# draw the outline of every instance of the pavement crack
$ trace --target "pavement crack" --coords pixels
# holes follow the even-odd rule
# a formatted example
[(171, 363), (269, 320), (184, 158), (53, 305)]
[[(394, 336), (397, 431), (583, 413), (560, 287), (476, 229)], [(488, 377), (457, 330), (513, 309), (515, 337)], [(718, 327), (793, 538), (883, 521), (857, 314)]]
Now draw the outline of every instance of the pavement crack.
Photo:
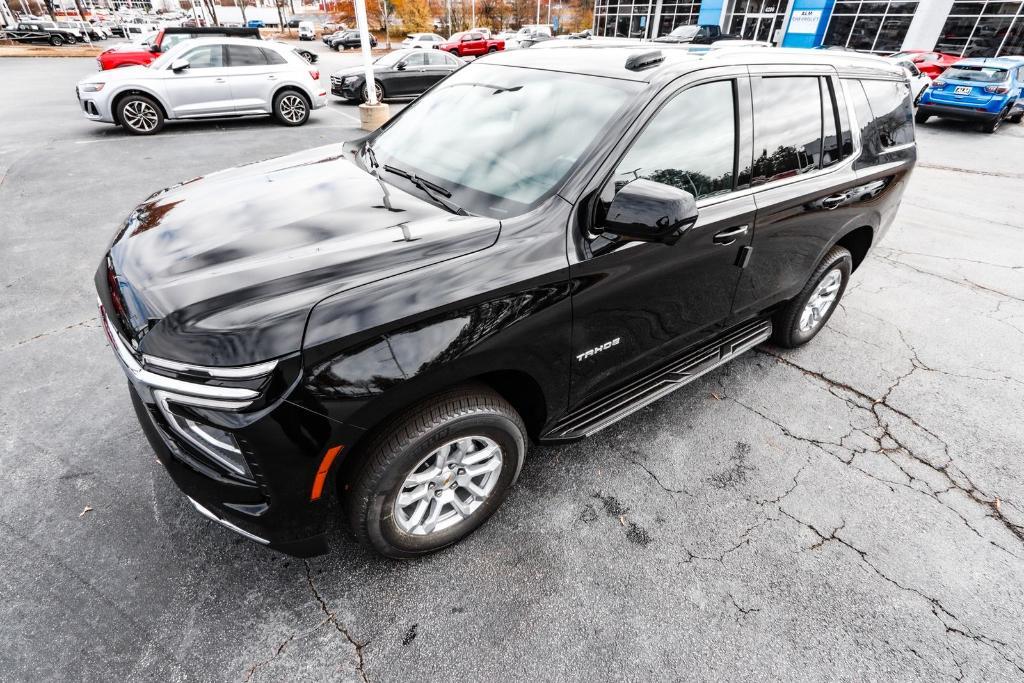
[(356, 671), (362, 683), (369, 683), (369, 679), (365, 671), (365, 663), (363, 651), (370, 641), (360, 642), (353, 637), (347, 627), (340, 622), (334, 612), (330, 610), (326, 602), (319, 592), (313, 580), (312, 571), (308, 560), (303, 560), (308, 584), (310, 589), (326, 618), (325, 623), (331, 623), (337, 631), (342, 634), (353, 647), (356, 655), (357, 661)]
[(886, 262), (901, 267), (951, 283), (971, 289), (988, 293), (1011, 300), (1024, 303), (1024, 298), (1019, 297), (1000, 290), (979, 283), (962, 276), (958, 279), (904, 262), (880, 252), (876, 257)]
[(32, 342), (81, 327), (98, 327), (98, 325), (88, 325), (98, 320), (98, 315), (57, 329), (46, 331), (25, 339), (16, 342), (4, 348), (4, 350), (11, 350)]
[(736, 619), (736, 623), (741, 623), (743, 619), (751, 614), (760, 612), (762, 608), (748, 607), (743, 607), (730, 592), (728, 597), (734, 607), (739, 613)]
[(693, 498), (693, 493), (685, 489), (676, 489), (666, 486), (660, 479), (651, 469), (641, 462), (627, 455), (623, 455), (624, 459), (634, 465), (641, 469), (664, 491), (671, 494), (684, 494)]
[(293, 633), (276, 647), (272, 655), (266, 659), (256, 663), (248, 669), (244, 683), (250, 683), (253, 679), (257, 670), (268, 665), (279, 657), (285, 649), (287, 645), (291, 643), (296, 634)]

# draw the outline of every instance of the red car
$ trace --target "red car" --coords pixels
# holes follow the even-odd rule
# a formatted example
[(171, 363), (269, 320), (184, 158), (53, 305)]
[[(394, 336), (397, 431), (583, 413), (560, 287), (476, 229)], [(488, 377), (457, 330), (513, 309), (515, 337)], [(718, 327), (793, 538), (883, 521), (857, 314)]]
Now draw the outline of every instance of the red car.
[(488, 39), (480, 32), (461, 32), (452, 35), (448, 40), (435, 45), (435, 48), (452, 53), (460, 57), (482, 55), (506, 49), (504, 40)]
[(184, 40), (200, 37), (222, 36), (260, 38), (259, 29), (218, 27), (166, 27), (158, 32), (150, 43), (127, 43), (118, 45), (102, 52), (97, 59), (100, 70), (106, 70), (120, 67), (149, 64), (175, 44)]
[(962, 59), (961, 57), (934, 51), (922, 50), (905, 50), (890, 56), (893, 57), (901, 57), (909, 59), (915, 64), (920, 71), (934, 80), (950, 66)]

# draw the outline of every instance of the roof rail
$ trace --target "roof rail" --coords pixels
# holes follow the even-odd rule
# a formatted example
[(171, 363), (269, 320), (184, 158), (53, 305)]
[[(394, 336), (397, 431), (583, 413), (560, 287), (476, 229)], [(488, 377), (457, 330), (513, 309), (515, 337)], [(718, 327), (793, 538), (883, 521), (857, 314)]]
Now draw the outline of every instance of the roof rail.
[(627, 59), (625, 63), (625, 69), (635, 71), (640, 71), (657, 65), (663, 62), (665, 58), (660, 50), (655, 50), (649, 52), (631, 55)]

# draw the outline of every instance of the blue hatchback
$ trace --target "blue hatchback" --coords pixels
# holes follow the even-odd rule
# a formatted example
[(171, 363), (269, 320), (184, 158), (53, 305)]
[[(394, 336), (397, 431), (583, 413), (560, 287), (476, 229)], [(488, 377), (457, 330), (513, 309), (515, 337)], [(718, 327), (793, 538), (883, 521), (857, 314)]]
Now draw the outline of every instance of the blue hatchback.
[(1024, 117), (1024, 58), (999, 58), (978, 58), (961, 60), (950, 67), (936, 79), (921, 97), (916, 117), (917, 124), (924, 123), (932, 116), (949, 117), (981, 123), (983, 131), (994, 134), (1004, 119), (1018, 124)]

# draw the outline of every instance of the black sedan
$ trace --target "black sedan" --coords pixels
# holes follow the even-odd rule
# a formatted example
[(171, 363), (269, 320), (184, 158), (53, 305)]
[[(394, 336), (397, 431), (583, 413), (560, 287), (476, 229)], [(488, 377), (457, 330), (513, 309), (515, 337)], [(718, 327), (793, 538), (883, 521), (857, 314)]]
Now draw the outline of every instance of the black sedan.
[[(354, 30), (346, 30), (337, 32), (330, 37), (326, 42), (328, 46), (337, 51), (352, 48), (361, 48), (361, 40), (359, 32)], [(371, 48), (376, 47), (377, 42), (374, 36), (370, 34), (369, 39)]]
[[(456, 56), (442, 51), (410, 48), (391, 52), (374, 60), (373, 67), (377, 99), (417, 96), (462, 66), (466, 63)], [(331, 75), (331, 93), (350, 101), (367, 101), (367, 91), (365, 87), (365, 75), (363, 67), (351, 67), (339, 71)]]

